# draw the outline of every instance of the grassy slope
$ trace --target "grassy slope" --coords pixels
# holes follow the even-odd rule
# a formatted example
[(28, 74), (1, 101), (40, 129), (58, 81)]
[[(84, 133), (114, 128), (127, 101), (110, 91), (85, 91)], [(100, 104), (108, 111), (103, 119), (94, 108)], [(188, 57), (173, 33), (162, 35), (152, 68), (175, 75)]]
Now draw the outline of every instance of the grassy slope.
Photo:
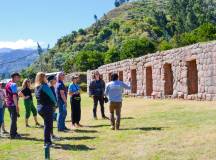
[[(104, 120), (93, 121), (91, 116), (92, 104), (91, 100), (85, 95), (83, 95), (82, 108), (82, 124), (89, 126), (70, 133), (57, 134), (63, 138), (63, 141), (57, 142), (58, 144), (55, 148), (51, 150), (51, 155), (52, 159), (62, 159), (66, 160), (77, 159), (82, 160), (86, 159), (97, 160), (108, 160), (112, 159), (119, 160), (191, 160), (214, 160), (216, 156), (216, 141), (215, 143), (216, 135), (216, 106), (216, 102), (203, 102), (189, 101), (167, 100), (149, 100), (129, 98), (125, 99), (123, 109), (122, 130), (118, 132), (109, 130), (109, 122)], [(0, 160), (17, 160), (30, 159), (39, 160), (43, 159), (43, 130), (34, 128), (26, 129), (24, 126), (24, 112), (22, 112), (22, 118), (18, 120), (19, 132), (24, 134), (25, 139), (12, 141), (7, 139), (0, 139)], [(6, 115), (7, 127), (9, 126), (8, 113)], [(70, 124), (68, 121), (67, 125), (69, 128)], [(21, 111), (24, 111), (23, 106)], [(105, 111), (108, 111), (107, 106)]]

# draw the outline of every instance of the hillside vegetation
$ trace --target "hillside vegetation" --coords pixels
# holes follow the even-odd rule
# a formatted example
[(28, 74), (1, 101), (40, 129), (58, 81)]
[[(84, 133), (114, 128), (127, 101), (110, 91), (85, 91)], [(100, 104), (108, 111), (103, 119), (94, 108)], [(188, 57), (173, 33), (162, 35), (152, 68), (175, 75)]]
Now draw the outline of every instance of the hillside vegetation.
[(158, 50), (165, 50), (195, 43), (208, 41), (216, 39), (216, 0), (140, 0), (122, 4), (106, 14), (100, 19), (96, 15), (92, 16), (95, 18), (95, 23), (87, 29), (80, 29), (58, 39), (56, 45), (45, 54), (38, 61), (22, 73), (27, 76), (31, 75), (38, 71), (40, 62), (43, 61), (43, 70), (49, 72), (59, 70), (64, 70), (65, 72), (78, 71), (85, 71), (89, 69), (94, 69), (101, 65), (129, 58), (141, 56), (148, 53), (152, 53)]

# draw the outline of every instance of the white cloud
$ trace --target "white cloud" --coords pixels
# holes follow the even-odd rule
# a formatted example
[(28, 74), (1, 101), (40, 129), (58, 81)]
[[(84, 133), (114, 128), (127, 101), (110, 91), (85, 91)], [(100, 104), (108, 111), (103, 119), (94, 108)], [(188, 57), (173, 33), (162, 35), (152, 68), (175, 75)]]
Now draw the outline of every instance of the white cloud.
[(18, 40), (14, 42), (12, 41), (0, 41), (0, 48), (4, 48), (17, 49), (32, 48), (38, 47), (37, 46), (37, 42), (35, 42), (35, 41), (31, 39), (26, 39), (28, 40)]

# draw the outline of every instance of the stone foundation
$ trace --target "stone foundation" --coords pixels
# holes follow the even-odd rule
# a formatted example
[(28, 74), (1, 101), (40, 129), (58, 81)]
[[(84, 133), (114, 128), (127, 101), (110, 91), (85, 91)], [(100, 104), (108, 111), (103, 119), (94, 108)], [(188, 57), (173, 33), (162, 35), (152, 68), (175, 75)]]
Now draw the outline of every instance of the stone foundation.
[[(125, 94), (148, 97), (153, 98), (166, 98), (166, 97), (187, 99), (190, 100), (216, 100), (216, 41), (208, 43), (200, 43), (185, 47), (152, 54), (133, 59), (129, 59), (106, 65), (102, 66), (97, 69), (103, 76), (104, 81), (108, 83), (110, 79), (110, 75), (114, 72), (118, 73), (121, 80), (125, 82), (129, 82), (130, 77), (132, 81), (132, 91), (124, 91), (124, 95)], [(93, 71), (87, 71), (87, 80), (89, 84), (92, 79)]]

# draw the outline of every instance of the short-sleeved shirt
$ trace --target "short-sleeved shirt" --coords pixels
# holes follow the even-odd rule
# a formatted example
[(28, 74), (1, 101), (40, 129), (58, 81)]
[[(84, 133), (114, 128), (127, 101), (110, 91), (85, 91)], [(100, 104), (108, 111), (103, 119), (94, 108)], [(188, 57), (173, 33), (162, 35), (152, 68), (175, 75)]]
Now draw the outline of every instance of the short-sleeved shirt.
[(32, 94), (31, 90), (27, 87), (22, 90), (21, 91), (25, 97), (29, 96), (29, 100), (30, 98), (32, 101), (33, 97), (32, 99)]
[(18, 100), (18, 91), (16, 83), (15, 83), (11, 81), (7, 83), (5, 88), (6, 92), (6, 104), (8, 107), (13, 106), (15, 106), (13, 98), (13, 95), (16, 95)]
[(3, 108), (5, 96), (4, 90), (0, 89), (0, 108)]
[(69, 86), (68, 90), (70, 90), (68, 91), (73, 93), (79, 91), (80, 91), (80, 86), (77, 84), (71, 83)]
[(62, 81), (59, 80), (56, 87), (56, 96), (58, 101), (63, 101), (63, 100), (60, 93), (61, 90), (64, 90), (66, 98), (67, 96), (67, 89)]

